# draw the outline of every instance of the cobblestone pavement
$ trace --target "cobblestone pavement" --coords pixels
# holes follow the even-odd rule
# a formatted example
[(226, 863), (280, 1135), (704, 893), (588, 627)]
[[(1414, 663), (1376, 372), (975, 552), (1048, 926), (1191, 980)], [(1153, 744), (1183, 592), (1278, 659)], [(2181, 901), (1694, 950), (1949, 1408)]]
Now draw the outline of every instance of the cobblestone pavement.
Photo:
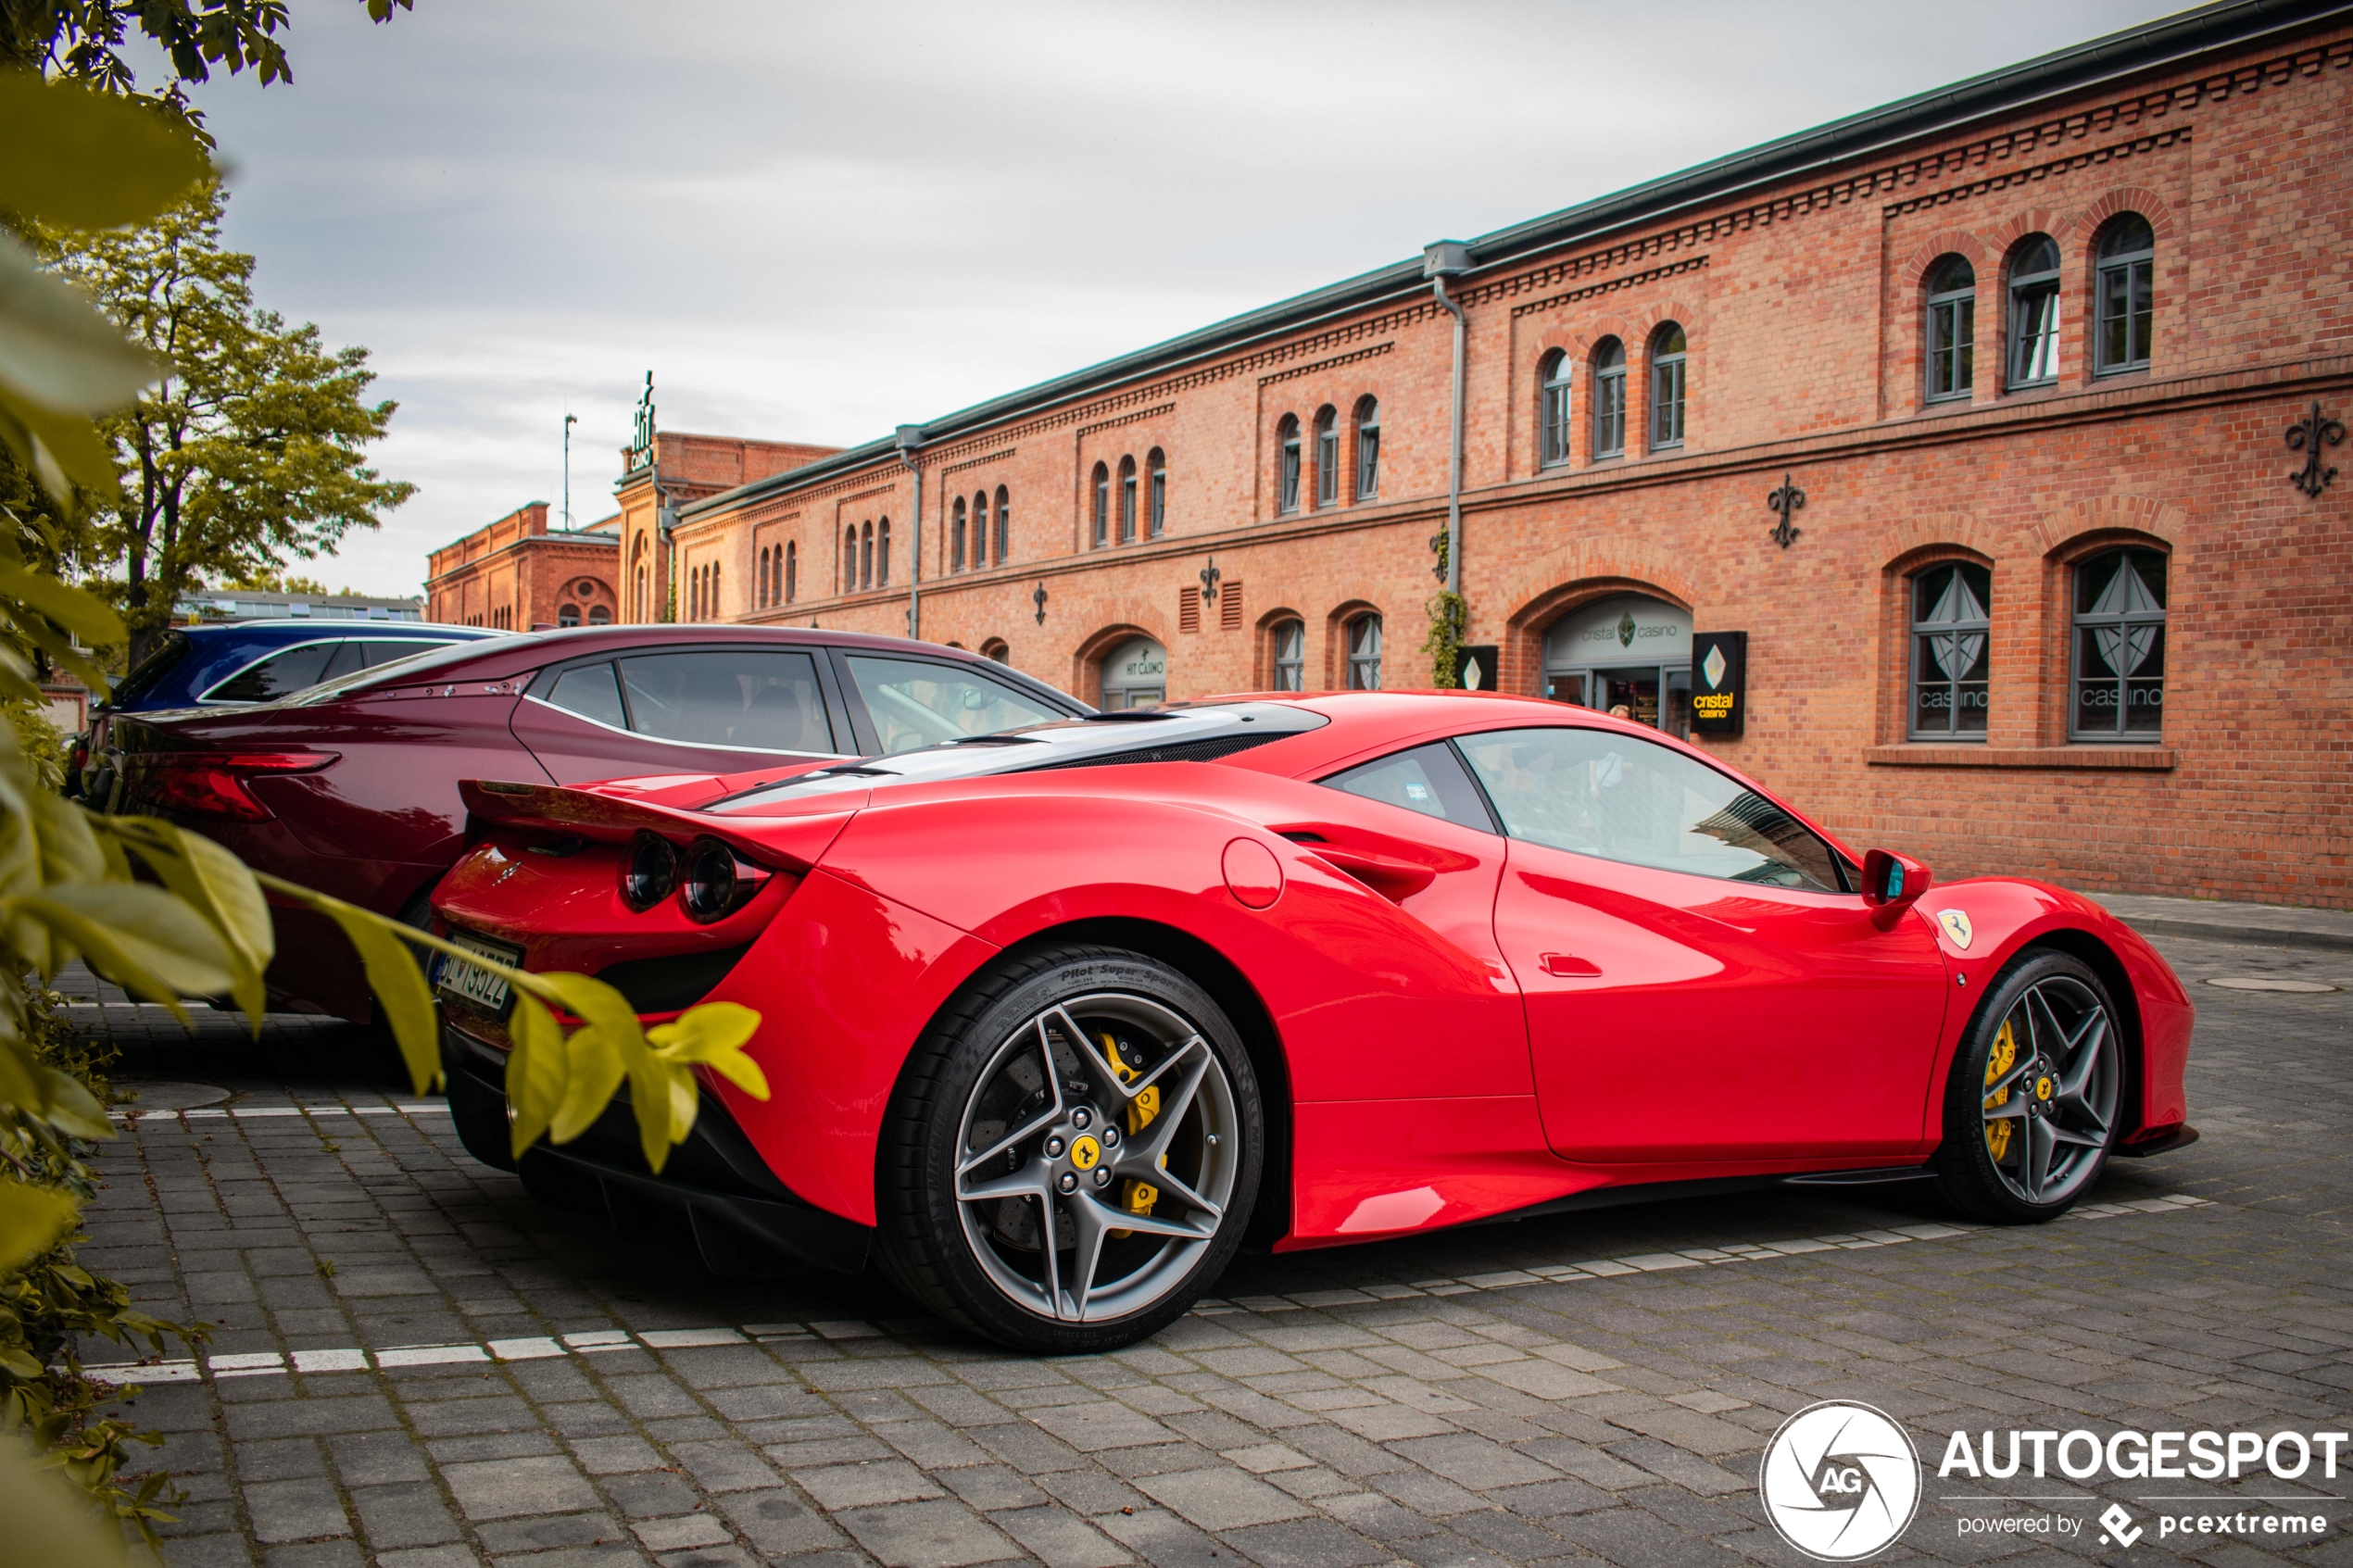
[[(2346, 1429), (2353, 1413), (2353, 1236), (2347, 1236), (2353, 990), (2303, 995), (2207, 986), (2208, 977), (2313, 978), (2353, 988), (2353, 953), (2165, 940), (2202, 1008), (2190, 1093), (2203, 1143), (2168, 1158), (2117, 1163), (2081, 1217), (2026, 1231), (1961, 1226), (1919, 1185), (1655, 1204), (1238, 1264), (1213, 1300), (1150, 1344), (1119, 1355), (1046, 1361), (1009, 1355), (950, 1333), (871, 1280), (714, 1281), (687, 1256), (628, 1248), (465, 1156), (437, 1104), (411, 1101), (387, 1056), (355, 1030), (278, 1018), (256, 1044), (218, 1015), (185, 1032), (159, 1010), (87, 1001), (76, 1013), (120, 1042), (147, 1096), (108, 1152), (87, 1256), (162, 1314), (220, 1323), (205, 1364), (152, 1368), (132, 1412), (170, 1435), (160, 1459), (190, 1494), (169, 1544), (170, 1564), (739, 1564), (776, 1561), (926, 1566), (1033, 1559), (1053, 1567), (1523, 1563), (1587, 1557), (1631, 1568), (1803, 1562), (1768, 1528), (1755, 1485), (1763, 1443), (1787, 1414), (1828, 1397), (1869, 1400), (1907, 1425), (1930, 1467), (1921, 1513), (1886, 1561), (2180, 1559), (2237, 1568), (2271, 1558), (2353, 1568), (2347, 1478), (2212, 1485), (1939, 1480), (1935, 1467), (1954, 1429)], [(2246, 1508), (2325, 1515), (2321, 1537), (2159, 1535), (2148, 1496), (2317, 1498)], [(2130, 1553), (2109, 1545), (2096, 1516), (2119, 1500), (2146, 1531)], [(2045, 1531), (1964, 1529), (2007, 1517)]]

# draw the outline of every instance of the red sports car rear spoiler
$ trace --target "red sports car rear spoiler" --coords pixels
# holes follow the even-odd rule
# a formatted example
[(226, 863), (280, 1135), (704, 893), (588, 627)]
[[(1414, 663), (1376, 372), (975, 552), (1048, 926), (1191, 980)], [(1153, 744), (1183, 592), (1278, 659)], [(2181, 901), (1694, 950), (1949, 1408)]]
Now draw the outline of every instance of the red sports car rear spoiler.
[(715, 837), (753, 860), (782, 870), (804, 872), (814, 866), (851, 815), (863, 804), (863, 795), (837, 799), (837, 809), (754, 818), (712, 816), (696, 811), (619, 798), (585, 789), (482, 780), (464, 780), (459, 784), (462, 800), (474, 821), (615, 844), (624, 844), (640, 832), (654, 832), (683, 847), (700, 837)]

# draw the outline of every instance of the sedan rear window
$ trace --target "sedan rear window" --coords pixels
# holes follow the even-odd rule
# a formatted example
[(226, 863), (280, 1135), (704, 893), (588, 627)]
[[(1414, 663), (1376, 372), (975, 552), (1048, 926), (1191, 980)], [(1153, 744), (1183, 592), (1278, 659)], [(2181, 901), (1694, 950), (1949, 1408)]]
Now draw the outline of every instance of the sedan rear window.
[(960, 666), (918, 659), (902, 659), (852, 654), (846, 660), (876, 730), (883, 756), (1023, 726), (1061, 721), (1065, 715), (1007, 684)]
[(191, 640), (184, 632), (174, 629), (164, 632), (153, 650), (120, 681), (116, 683), (107, 700), (110, 707), (125, 708), (142, 699), (187, 657), (192, 646)]
[(1440, 741), (1360, 765), (1321, 781), (1327, 786), (1484, 832), (1495, 832), (1494, 824), (1474, 784), (1450, 746)]
[(1770, 885), (1834, 893), (1846, 890), (1831, 847), (1775, 802), (1708, 766), (1666, 746), (1615, 732), (1577, 728), (1529, 728), (1463, 736), (1459, 747), (1512, 836), (1582, 854), (1688, 873)]
[(631, 728), (641, 734), (683, 744), (789, 752), (833, 754), (837, 752), (812, 659), (807, 653), (715, 650), (635, 656), (618, 660)]
[[(358, 646), (337, 640), (299, 645), (256, 662), (204, 694), (204, 700), (214, 702), (251, 703), (268, 702), (306, 689), (331, 676), (360, 669)], [(330, 668), (341, 654), (348, 654), (342, 669)]]

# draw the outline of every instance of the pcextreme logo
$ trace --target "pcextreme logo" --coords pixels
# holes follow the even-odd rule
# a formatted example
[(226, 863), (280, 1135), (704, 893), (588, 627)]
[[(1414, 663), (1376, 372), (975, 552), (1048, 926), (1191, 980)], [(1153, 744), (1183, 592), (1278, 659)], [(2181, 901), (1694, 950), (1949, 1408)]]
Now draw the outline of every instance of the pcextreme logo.
[(1868, 1558), (1893, 1544), (1911, 1522), (1920, 1499), (1923, 1469), (1906, 1433), (1884, 1412), (1862, 1403), (1834, 1400), (1810, 1405), (1786, 1420), (1767, 1446), (1760, 1468), (1760, 1493), (1769, 1520), (1785, 1541), (1806, 1556), (1822, 1562), (1847, 1562)]

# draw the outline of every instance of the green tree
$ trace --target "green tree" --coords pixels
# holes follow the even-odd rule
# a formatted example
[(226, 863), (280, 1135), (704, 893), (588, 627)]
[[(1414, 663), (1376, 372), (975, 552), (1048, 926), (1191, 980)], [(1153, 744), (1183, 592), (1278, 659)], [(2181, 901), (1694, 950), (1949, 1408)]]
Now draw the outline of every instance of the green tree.
[[(195, 121), (184, 100), (183, 83), (206, 82), (214, 67), (234, 74), (252, 68), (263, 85), (293, 77), (279, 34), (290, 22), (285, 0), (0, 0), (0, 65), (28, 69), (48, 79), (76, 82), (111, 93), (137, 96), (133, 74), (120, 49), (134, 26), (169, 57), (172, 78), (157, 99)], [(371, 19), (380, 24), (389, 20), (395, 9), (411, 9), (414, 0), (361, 0)]]
[(134, 660), (169, 620), (179, 596), (204, 580), (267, 576), (290, 561), (331, 552), (351, 529), (372, 528), (415, 487), (384, 478), (365, 461), (368, 445), (383, 436), (396, 404), (365, 397), (373, 378), (364, 347), (327, 348), (314, 324), (290, 325), (254, 300), (254, 257), (228, 249), (220, 237), (223, 194), (210, 182), (152, 222), (132, 230), (45, 232), (45, 246), (59, 271), (82, 286), (165, 371), (130, 408), (99, 421), (122, 475), (120, 495), (100, 500), (80, 549), (81, 563), (123, 608)]

